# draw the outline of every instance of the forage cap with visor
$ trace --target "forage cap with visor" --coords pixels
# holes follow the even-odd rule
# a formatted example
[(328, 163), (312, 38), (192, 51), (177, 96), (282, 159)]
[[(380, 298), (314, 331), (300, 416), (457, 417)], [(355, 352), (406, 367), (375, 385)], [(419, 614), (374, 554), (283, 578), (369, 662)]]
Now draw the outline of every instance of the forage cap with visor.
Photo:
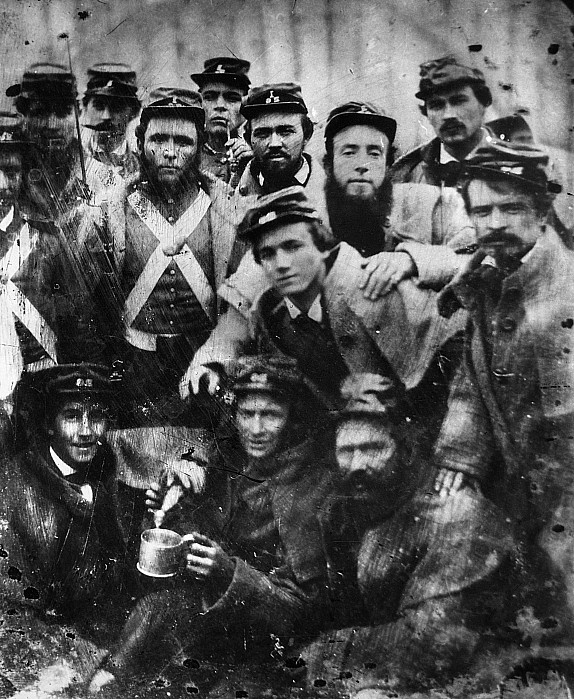
[(250, 81), (247, 74), (251, 65), (249, 61), (233, 57), (218, 57), (207, 59), (204, 63), (204, 72), (191, 74), (191, 78), (201, 89), (207, 82), (221, 82), (242, 88), (248, 90), (250, 85)]
[(289, 112), (307, 114), (308, 111), (301, 92), (301, 88), (298, 84), (292, 83), (279, 83), (275, 84), (265, 84), (252, 88), (249, 93), (245, 102), (242, 106), (240, 111), (248, 120), (259, 113), (267, 111), (284, 112)]
[(137, 96), (136, 73), (128, 64), (120, 63), (97, 63), (87, 70), (88, 80), (84, 97), (101, 96), (128, 99), (133, 101), (137, 101)]
[(486, 85), (484, 75), (479, 69), (467, 66), (459, 62), (455, 56), (449, 55), (425, 62), (420, 65), (420, 77), (419, 90), (415, 95), (417, 99), (425, 100), (433, 94), (440, 91), (457, 85), (472, 84)]
[(344, 380), (341, 386), (341, 395), (346, 402), (344, 407), (339, 414), (340, 419), (351, 416), (388, 420), (392, 418), (397, 411), (398, 405), (397, 386), (391, 378), (371, 373), (360, 373), (351, 375)]
[(35, 373), (29, 379), (30, 387), (47, 396), (54, 397), (60, 396), (79, 397), (90, 395), (104, 398), (113, 396), (117, 391), (120, 380), (107, 366), (89, 363), (80, 363), (78, 364), (66, 364), (53, 366)]
[(256, 356), (246, 356), (236, 360), (230, 372), (233, 392), (237, 395), (256, 392), (268, 393), (274, 395), (294, 396), (300, 394), (304, 388), (304, 378), (295, 359), (286, 356), (276, 355), (260, 355)]
[(298, 185), (279, 190), (273, 193), (260, 196), (253, 207), (249, 209), (237, 229), (237, 234), (241, 239), (253, 242), (256, 237), (264, 231), (292, 221), (321, 222), (320, 216), (307, 197), (302, 186)]
[(383, 132), (389, 140), (389, 144), (393, 143), (396, 134), (397, 126), (397, 122), (391, 117), (387, 115), (375, 105), (371, 103), (355, 101), (350, 101), (333, 109), (328, 116), (324, 136), (326, 142), (330, 141), (340, 131), (348, 126), (355, 125), (367, 125), (372, 126)]
[(0, 111), (0, 149), (19, 147), (30, 145), (30, 143), (26, 138), (23, 131), (23, 119), (21, 115), (17, 113), (6, 111)]
[(549, 158), (547, 153), (538, 147), (531, 145), (507, 142), (491, 138), (486, 144), (478, 149), (471, 159), (465, 161), (462, 176), (465, 179), (495, 180), (506, 179), (520, 183), (541, 193), (555, 194), (561, 191), (561, 184), (549, 179)]
[(6, 95), (10, 97), (18, 97), (33, 98), (45, 101), (74, 101), (77, 97), (76, 79), (73, 74), (62, 65), (50, 63), (35, 63), (24, 72), (21, 82), (11, 86), (6, 91)]

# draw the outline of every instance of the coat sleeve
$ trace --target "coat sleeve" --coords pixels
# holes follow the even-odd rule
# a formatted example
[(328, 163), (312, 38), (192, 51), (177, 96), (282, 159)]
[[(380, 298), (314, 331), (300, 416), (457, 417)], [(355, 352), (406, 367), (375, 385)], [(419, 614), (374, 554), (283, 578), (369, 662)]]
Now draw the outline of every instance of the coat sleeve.
[(475, 243), (475, 230), (466, 213), (462, 198), (454, 189), (419, 183), (394, 184), (393, 191), (393, 208), (391, 220), (391, 230), (398, 244), (394, 251), (408, 253), (417, 267), (417, 278), (420, 285), (438, 289), (448, 283), (464, 264), (468, 257), (468, 251)]
[(468, 354), (458, 370), (451, 385), (447, 413), (435, 446), (435, 462), (439, 468), (446, 468), (465, 473), (482, 482), (487, 476), (494, 451), (494, 438), (487, 410), (475, 381), (469, 369), (469, 359)]
[(233, 579), (223, 595), (209, 610), (219, 615), (227, 611), (237, 614), (245, 623), (253, 626), (257, 629), (278, 635), (288, 635), (297, 630), (314, 628), (319, 622), (326, 605), (328, 584), (326, 579), (316, 578), (305, 581), (298, 581), (288, 565), (274, 569), (269, 575), (257, 570), (241, 559), (237, 558)]

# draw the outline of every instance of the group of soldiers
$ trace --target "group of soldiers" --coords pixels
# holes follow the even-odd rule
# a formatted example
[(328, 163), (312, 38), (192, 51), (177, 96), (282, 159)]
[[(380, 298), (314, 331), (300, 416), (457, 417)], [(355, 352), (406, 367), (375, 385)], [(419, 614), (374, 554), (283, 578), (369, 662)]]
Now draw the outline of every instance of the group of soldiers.
[[(448, 56), (422, 64), (417, 99), (437, 137), (398, 158), (394, 144), (398, 122), (374, 104), (354, 100), (333, 108), (326, 121), (322, 164), (305, 150), (315, 129), (300, 87), (292, 82), (250, 86), (248, 61), (230, 57), (208, 59), (189, 87), (156, 87), (141, 105), (134, 71), (125, 64), (97, 64), (90, 69), (80, 109), (75, 76), (57, 64), (34, 64), (8, 92), (15, 111), (0, 113), (0, 197), (2, 468), (0, 514), (0, 583), (2, 610), (17, 606), (80, 626), (102, 651), (83, 680), (91, 693), (110, 692), (182, 652), (251, 670), (258, 686), (325, 696), (385, 697), (390, 690), (443, 682), (488, 666), (492, 679), (510, 677), (519, 664), (540, 656), (568, 675), (574, 607), (573, 361), (574, 304), (572, 234), (555, 213), (551, 163), (519, 114), (485, 123), (492, 96), (481, 71)], [(191, 536), (181, 574), (162, 582), (136, 573), (138, 534), (154, 524)], [(222, 697), (217, 676), (207, 690)]]

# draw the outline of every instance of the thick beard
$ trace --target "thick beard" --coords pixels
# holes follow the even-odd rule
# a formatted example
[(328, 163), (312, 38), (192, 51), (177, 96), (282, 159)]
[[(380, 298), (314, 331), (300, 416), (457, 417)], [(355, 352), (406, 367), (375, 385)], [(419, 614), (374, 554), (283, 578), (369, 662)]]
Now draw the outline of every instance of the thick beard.
[(335, 180), (332, 173), (328, 171), (325, 192), (327, 208), (332, 232), (337, 240), (346, 242), (357, 250), (365, 257), (390, 249), (390, 241), (385, 239), (385, 225), (392, 206), (392, 183), (386, 179), (372, 198), (368, 200), (359, 200), (348, 196), (343, 188)]
[(272, 185), (272, 189), (281, 189), (286, 184), (291, 184), (294, 177), (301, 167), (303, 160), (303, 155), (299, 160), (295, 161), (295, 164), (289, 163), (288, 166), (283, 169), (277, 169), (267, 170), (265, 160), (260, 165), (260, 170), (267, 185)]
[(169, 183), (161, 182), (157, 177), (157, 168), (151, 168), (144, 154), (140, 152), (140, 158), (142, 177), (148, 180), (152, 188), (156, 191), (159, 196), (166, 194), (172, 196), (175, 200), (179, 200), (192, 189), (203, 183), (203, 179), (200, 169), (201, 154), (199, 148), (196, 154), (186, 170), (182, 171), (181, 175), (175, 180)]

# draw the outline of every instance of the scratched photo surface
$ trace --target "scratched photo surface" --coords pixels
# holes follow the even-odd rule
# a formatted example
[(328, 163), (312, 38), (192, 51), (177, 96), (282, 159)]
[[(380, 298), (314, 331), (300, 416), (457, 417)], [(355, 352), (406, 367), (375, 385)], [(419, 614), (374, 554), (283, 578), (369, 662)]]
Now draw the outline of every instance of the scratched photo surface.
[(574, 91), (574, 3), (564, 0), (0, 0), (0, 697), (251, 698), (565, 698), (574, 692), (574, 192), (572, 96)]

